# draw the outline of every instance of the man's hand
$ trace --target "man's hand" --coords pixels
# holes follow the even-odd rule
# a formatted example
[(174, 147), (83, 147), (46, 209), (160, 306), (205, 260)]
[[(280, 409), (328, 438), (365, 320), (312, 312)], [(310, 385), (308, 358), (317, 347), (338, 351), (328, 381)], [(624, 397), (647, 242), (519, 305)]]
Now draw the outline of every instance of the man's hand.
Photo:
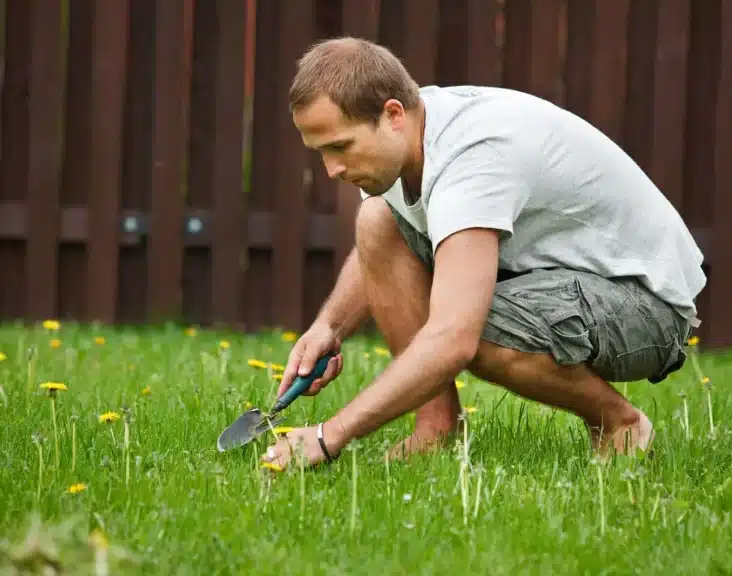
[(292, 349), (277, 394), (278, 399), (291, 386), (296, 376), (309, 374), (314, 368), (319, 358), (329, 352), (337, 354), (329, 362), (323, 376), (313, 381), (312, 385), (303, 395), (313, 396), (317, 394), (341, 373), (343, 366), (343, 357), (340, 353), (341, 342), (334, 330), (324, 323), (316, 323), (304, 334), (300, 338)]
[[(297, 463), (298, 453), (303, 455), (306, 467), (311, 467), (325, 462), (327, 458), (320, 445), (317, 436), (317, 425), (303, 428), (298, 428), (284, 435), (280, 435), (279, 439), (274, 445), (269, 447), (265, 454), (261, 457), (260, 461), (278, 465), (282, 470)], [(338, 433), (337, 427), (330, 422), (325, 422), (323, 430), (323, 436), (328, 452), (332, 458), (336, 458), (342, 448), (342, 435)]]

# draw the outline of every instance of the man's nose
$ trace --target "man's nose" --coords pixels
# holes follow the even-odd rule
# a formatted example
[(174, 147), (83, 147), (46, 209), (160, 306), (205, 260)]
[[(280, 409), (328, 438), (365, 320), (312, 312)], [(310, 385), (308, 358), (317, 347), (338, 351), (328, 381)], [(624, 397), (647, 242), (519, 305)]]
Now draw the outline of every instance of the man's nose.
[(338, 177), (340, 175), (345, 171), (345, 166), (337, 161), (329, 160), (324, 161), (329, 178), (333, 179)]

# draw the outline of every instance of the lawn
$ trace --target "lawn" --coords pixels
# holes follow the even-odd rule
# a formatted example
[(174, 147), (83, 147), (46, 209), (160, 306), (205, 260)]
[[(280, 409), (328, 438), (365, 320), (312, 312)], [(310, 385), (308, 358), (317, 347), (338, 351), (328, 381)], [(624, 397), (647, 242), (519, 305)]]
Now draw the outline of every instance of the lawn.
[[(285, 363), (291, 343), (279, 333), (248, 335), (187, 330), (172, 326), (142, 329), (62, 325), (58, 330), (38, 327), (3, 326), (0, 336), (0, 574), (16, 574), (12, 566), (60, 562), (67, 574), (114, 574), (440, 574), (444, 573), (561, 574), (730, 574), (732, 570), (732, 454), (730, 374), (732, 355), (698, 356), (698, 373), (692, 362), (663, 384), (635, 383), (619, 387), (656, 423), (657, 435), (654, 458), (617, 458), (602, 465), (591, 458), (584, 429), (576, 418), (520, 399), (467, 375), (461, 375), (461, 399), (466, 408), (468, 445), (458, 440), (452, 450), (402, 463), (385, 463), (384, 449), (411, 431), (412, 418), (408, 415), (347, 449), (334, 465), (309, 471), (296, 468), (277, 475), (258, 466), (258, 458), (272, 437), (233, 452), (218, 453), (215, 442), (221, 430), (251, 404), (266, 409), (275, 398), (277, 365)], [(390, 359), (373, 339), (359, 338), (346, 343), (344, 374), (317, 397), (301, 397), (288, 410), (288, 425), (305, 425), (331, 415), (386, 366)], [(53, 396), (39, 386), (45, 382), (64, 383), (68, 389)], [(119, 420), (99, 421), (107, 411), (119, 414)]]

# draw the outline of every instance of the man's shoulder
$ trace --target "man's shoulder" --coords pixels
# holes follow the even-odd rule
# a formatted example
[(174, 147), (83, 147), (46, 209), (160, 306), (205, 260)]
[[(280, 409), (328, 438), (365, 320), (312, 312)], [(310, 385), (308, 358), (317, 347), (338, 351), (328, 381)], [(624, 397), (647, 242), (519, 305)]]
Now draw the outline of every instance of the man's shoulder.
[(530, 94), (506, 88), (487, 86), (460, 85), (443, 87), (439, 86), (425, 86), (420, 89), (426, 112), (425, 129), (425, 152), (435, 160), (440, 159), (445, 160), (454, 156), (478, 143), (491, 143), (501, 148), (511, 147), (515, 143), (518, 136), (526, 132), (526, 117), (542, 113), (541, 108), (550, 104)]

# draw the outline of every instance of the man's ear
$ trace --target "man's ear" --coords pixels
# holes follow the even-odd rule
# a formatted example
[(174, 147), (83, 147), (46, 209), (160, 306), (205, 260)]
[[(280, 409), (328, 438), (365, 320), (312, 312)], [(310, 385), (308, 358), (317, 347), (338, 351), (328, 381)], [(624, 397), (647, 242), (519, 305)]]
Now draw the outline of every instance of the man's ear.
[(406, 114), (405, 110), (401, 102), (396, 99), (388, 99), (384, 105), (384, 111), (388, 122), (393, 129), (399, 129), (403, 128)]

